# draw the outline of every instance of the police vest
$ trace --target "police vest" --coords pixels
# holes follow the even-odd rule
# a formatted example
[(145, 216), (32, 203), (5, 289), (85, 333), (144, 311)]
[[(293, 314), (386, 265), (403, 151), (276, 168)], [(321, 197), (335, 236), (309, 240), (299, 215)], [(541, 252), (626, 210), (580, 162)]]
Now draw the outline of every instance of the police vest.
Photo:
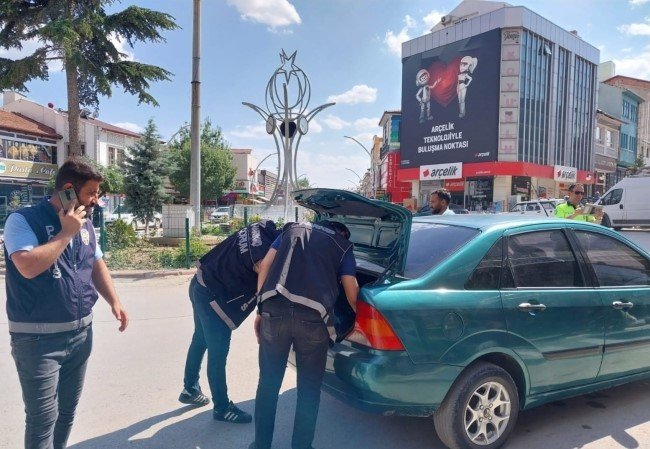
[(271, 245), (280, 232), (276, 228), (275, 223), (269, 220), (264, 220), (247, 226), (230, 236), (201, 258), (198, 263), (197, 279), (200, 284), (208, 288), (214, 297), (209, 304), (224, 322), (234, 331), (248, 316), (255, 307), (255, 295), (257, 288), (257, 274), (254, 270), (254, 264), (264, 258)]
[[(92, 320), (92, 309), (98, 297), (91, 277), (95, 260), (96, 239), (91, 220), (86, 220), (85, 224), (73, 239), (72, 248), (69, 244), (53, 265), (33, 279), (24, 278), (9, 257), (5, 247), (7, 308), (10, 332), (47, 334), (75, 330), (90, 324)], [(36, 206), (21, 209), (15, 212), (23, 216), (37, 237), (39, 246), (45, 244), (60, 232), (61, 226), (58, 214), (48, 200), (44, 200)]]
[(279, 294), (291, 301), (317, 310), (326, 321), (339, 296), (339, 285), (338, 274), (344, 254), (352, 247), (352, 243), (326, 224), (318, 223), (290, 223), (284, 227), (281, 244), (260, 293), (260, 302)]

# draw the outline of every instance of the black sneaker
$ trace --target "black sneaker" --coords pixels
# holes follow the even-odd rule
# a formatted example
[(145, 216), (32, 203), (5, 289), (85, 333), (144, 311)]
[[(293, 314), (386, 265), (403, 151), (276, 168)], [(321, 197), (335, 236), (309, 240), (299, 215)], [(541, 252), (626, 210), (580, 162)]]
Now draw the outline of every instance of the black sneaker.
[(231, 400), (229, 404), (225, 409), (219, 410), (213, 410), (213, 417), (215, 420), (227, 422), (240, 424), (249, 423), (252, 421), (252, 416), (238, 408)]
[(204, 406), (210, 403), (209, 398), (204, 395), (200, 390), (194, 394), (189, 393), (185, 388), (180, 395), (178, 400), (182, 403), (197, 406)]

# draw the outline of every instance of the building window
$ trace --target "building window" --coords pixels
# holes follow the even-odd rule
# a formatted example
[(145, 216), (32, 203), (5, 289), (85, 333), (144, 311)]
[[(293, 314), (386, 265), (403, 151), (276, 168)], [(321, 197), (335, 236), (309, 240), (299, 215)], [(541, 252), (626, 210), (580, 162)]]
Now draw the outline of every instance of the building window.
[(601, 138), (600, 131), (600, 127), (596, 127), (595, 130), (595, 139), (598, 143), (602, 143)]
[(606, 138), (605, 142), (606, 146), (611, 147), (612, 141), (612, 134), (610, 130), (606, 130)]
[(124, 162), (125, 157), (125, 153), (123, 149), (114, 147), (108, 147), (108, 166), (122, 166)]

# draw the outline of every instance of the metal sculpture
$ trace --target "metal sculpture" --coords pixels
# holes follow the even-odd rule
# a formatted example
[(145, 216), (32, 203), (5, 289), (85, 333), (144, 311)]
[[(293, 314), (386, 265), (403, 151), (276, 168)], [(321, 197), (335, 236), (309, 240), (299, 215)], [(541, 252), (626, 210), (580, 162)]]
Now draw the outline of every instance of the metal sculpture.
[(267, 208), (277, 200), (279, 193), (279, 186), (284, 186), (284, 220), (288, 222), (289, 208), (289, 193), (298, 187), (296, 175), (297, 155), (301, 138), (309, 131), (309, 123), (317, 114), (326, 108), (336, 103), (327, 103), (309, 111), (308, 107), (311, 95), (311, 89), (309, 79), (302, 69), (295, 64), (296, 51), (288, 57), (283, 49), (280, 54), (281, 64), (268, 81), (266, 92), (266, 109), (247, 102), (241, 103), (254, 110), (262, 117), (266, 124), (266, 130), (268, 134), (273, 135), (276, 147), (278, 160), (278, 176), (282, 172), (282, 177), (277, 182)]

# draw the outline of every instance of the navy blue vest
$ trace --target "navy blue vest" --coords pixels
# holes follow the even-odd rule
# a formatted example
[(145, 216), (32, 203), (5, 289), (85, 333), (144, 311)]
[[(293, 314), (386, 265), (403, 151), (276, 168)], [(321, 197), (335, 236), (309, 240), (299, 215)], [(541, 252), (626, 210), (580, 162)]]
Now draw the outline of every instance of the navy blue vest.
[[(85, 224), (73, 240), (73, 248), (68, 245), (55, 264), (33, 279), (23, 277), (9, 257), (5, 247), (7, 308), (10, 332), (19, 333), (54, 333), (74, 330), (89, 324), (92, 318), (92, 309), (98, 297), (92, 278), (96, 243), (95, 233), (90, 220), (86, 220)], [(23, 216), (34, 232), (40, 245), (44, 244), (59, 233), (61, 229), (60, 220), (54, 208), (46, 199), (36, 206), (20, 209), (15, 212)]]
[(339, 295), (339, 284), (338, 273), (345, 252), (352, 247), (352, 243), (325, 223), (289, 223), (284, 227), (281, 244), (260, 293), (260, 302), (279, 294), (293, 302), (301, 304), (319, 311), (324, 319), (332, 311)]
[(237, 328), (245, 319), (255, 307), (255, 295), (257, 288), (257, 274), (254, 270), (254, 264), (263, 259), (274, 240), (280, 233), (273, 221), (264, 220), (249, 225), (236, 232), (215, 247), (199, 260), (199, 270), (197, 274), (199, 282), (210, 290), (214, 297), (209, 304), (231, 329)]

